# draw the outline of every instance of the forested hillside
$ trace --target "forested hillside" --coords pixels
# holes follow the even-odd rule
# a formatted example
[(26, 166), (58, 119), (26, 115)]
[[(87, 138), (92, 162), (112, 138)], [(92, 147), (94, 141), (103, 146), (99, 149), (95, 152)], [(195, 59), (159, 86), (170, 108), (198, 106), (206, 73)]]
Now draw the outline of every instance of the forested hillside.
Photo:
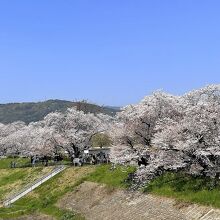
[(75, 106), (78, 110), (82, 110), (86, 113), (90, 112), (91, 113), (104, 113), (110, 115), (114, 115), (118, 110), (118, 108), (110, 107), (103, 107), (85, 102), (74, 102), (62, 100), (49, 100), (44, 102), (40, 102), (20, 103), (0, 104), (0, 122), (3, 123), (9, 123), (20, 120), (25, 122), (26, 123), (38, 121), (40, 120), (49, 113), (56, 111), (59, 111), (64, 112), (67, 108)]

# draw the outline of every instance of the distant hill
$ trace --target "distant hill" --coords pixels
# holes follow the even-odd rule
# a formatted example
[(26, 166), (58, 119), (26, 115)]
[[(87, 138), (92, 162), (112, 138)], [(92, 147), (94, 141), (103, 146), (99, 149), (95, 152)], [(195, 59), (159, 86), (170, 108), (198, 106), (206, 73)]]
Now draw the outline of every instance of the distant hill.
[(121, 107), (111, 106), (105, 106), (106, 108), (114, 110), (117, 112), (121, 111)]
[(74, 107), (85, 112), (86, 113), (103, 113), (114, 116), (119, 110), (119, 108), (115, 107), (110, 107), (100, 106), (93, 104), (85, 102), (74, 102), (62, 100), (47, 100), (49, 101), (41, 102), (36, 102), (18, 103), (0, 104), (0, 122), (5, 124), (20, 120), (23, 121), (28, 124), (28, 123), (37, 121), (41, 120), (49, 113), (56, 111), (64, 112), (67, 108)]

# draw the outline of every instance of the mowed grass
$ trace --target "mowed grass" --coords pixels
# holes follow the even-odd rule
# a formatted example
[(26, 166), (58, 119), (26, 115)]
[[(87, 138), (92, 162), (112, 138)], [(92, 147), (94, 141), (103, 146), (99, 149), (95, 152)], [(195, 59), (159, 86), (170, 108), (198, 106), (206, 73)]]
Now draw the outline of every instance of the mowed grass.
[(74, 190), (75, 186), (79, 185), (83, 181), (83, 177), (87, 176), (90, 172), (94, 171), (95, 167), (89, 166), (91, 167), (86, 167), (76, 168), (70, 167), (65, 170), (61, 173), (46, 182), (29, 194), (23, 198), (19, 200), (10, 207), (8, 208), (0, 208), (0, 218), (7, 219), (13, 219), (13, 218), (25, 215), (31, 215), (37, 213), (42, 213), (47, 215), (52, 216), (57, 219), (63, 219), (68, 220), (72, 219), (76, 220), (81, 219), (85, 219), (78, 214), (64, 210), (60, 209), (56, 206), (57, 201), (64, 195), (68, 192)]
[(149, 184), (145, 187), (144, 191), (153, 193), (158, 195), (170, 197), (174, 198), (181, 201), (211, 206), (218, 208), (220, 208), (220, 181), (218, 180), (214, 181), (213, 179), (201, 177), (195, 177), (188, 175), (184, 173), (171, 173), (169, 172), (155, 179)]
[(57, 207), (58, 201), (67, 193), (75, 190), (76, 186), (80, 185), (83, 181), (90, 181), (94, 182), (103, 183), (112, 188), (124, 188), (128, 187), (128, 182), (126, 182), (129, 173), (134, 172), (134, 167), (122, 167), (118, 166), (116, 169), (112, 170), (110, 165), (99, 165), (97, 166), (87, 166), (75, 168), (73, 167), (69, 167), (61, 173), (56, 176), (43, 184), (32, 192), (23, 198), (18, 201), (9, 208), (0, 208), (0, 218), (9, 219), (25, 215), (30, 215), (40, 213), (52, 216), (57, 219), (66, 220), (72, 220), (70, 219), (78, 220), (84, 219), (81, 215), (76, 213), (61, 209)]
[(129, 166), (118, 166), (114, 169), (111, 169), (111, 165), (100, 165), (99, 167), (98, 165), (94, 172), (87, 176), (86, 180), (88, 181), (100, 183), (105, 184), (110, 187), (117, 188), (127, 188), (130, 184), (131, 183), (127, 181), (129, 174), (134, 173), (135, 171), (135, 167)]
[[(65, 220), (77, 220), (85, 219), (79, 214), (58, 208), (59, 201), (66, 193), (74, 191), (76, 187), (85, 181), (97, 182), (98, 183), (105, 184), (112, 189), (119, 188), (124, 189), (130, 186), (130, 184), (127, 180), (129, 175), (135, 171), (135, 167), (129, 167), (117, 166), (116, 169), (111, 169), (111, 165), (98, 165), (96, 166), (87, 166), (75, 168), (73, 167), (69, 167), (64, 171), (45, 183), (23, 198), (18, 201), (9, 208), (0, 208), (0, 219), (12, 219), (19, 216), (37, 214), (41, 213), (52, 216), (56, 219)], [(206, 205), (220, 208), (220, 180), (215, 181), (211, 179), (202, 177), (193, 177), (182, 172), (176, 173), (167, 172), (163, 175), (155, 179), (144, 188), (144, 192), (149, 192), (155, 194), (174, 198), (181, 201)], [(8, 186), (10, 185), (13, 187), (26, 182), (27, 176), (36, 172), (36, 176), (43, 171), (41, 166), (41, 168), (6, 169), (1, 169), (0, 184), (0, 195), (5, 193)]]
[(11, 161), (16, 162), (16, 166), (18, 167), (22, 167), (30, 163), (30, 159), (26, 158), (3, 158), (5, 159), (0, 159), (0, 169), (6, 169), (11, 167), (11, 162), (13, 162)]
[(25, 186), (46, 174), (53, 169), (50, 167), (41, 167), (39, 168), (15, 168), (4, 169), (0, 169), (0, 205), (7, 197), (16, 192), (20, 190)]

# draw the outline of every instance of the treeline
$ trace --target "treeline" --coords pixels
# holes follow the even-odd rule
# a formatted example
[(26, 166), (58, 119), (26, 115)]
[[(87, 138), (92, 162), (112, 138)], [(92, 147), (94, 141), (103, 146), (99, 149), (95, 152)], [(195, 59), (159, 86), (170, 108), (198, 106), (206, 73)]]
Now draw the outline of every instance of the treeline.
[(181, 96), (176, 96), (159, 91), (147, 96), (139, 104), (126, 106), (114, 116), (110, 116), (106, 114), (97, 114), (89, 113), (82, 109), (81, 103), (77, 106), (70, 108), (63, 112), (56, 111), (47, 115), (41, 120), (37, 122), (33, 122), (27, 125), (23, 122), (15, 122), (8, 124), (0, 124), (0, 154), (5, 155), (16, 154), (29, 156), (34, 155), (55, 155), (59, 152), (66, 153), (72, 158), (78, 158), (83, 155), (84, 150), (92, 146), (92, 141), (96, 142), (95, 146), (100, 147), (106, 145), (112, 145), (110, 157), (113, 164), (133, 165), (137, 167), (137, 171), (132, 178), (139, 188), (152, 179), (162, 174), (167, 171), (183, 171), (193, 175), (210, 177), (217, 181), (220, 176), (220, 85), (211, 85), (200, 89), (194, 90)]

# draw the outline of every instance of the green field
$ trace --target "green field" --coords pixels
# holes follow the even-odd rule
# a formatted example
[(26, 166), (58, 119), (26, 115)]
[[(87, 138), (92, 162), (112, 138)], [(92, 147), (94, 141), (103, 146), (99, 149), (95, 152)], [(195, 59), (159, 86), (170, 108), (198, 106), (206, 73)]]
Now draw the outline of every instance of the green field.
[[(64, 220), (85, 219), (79, 214), (61, 209), (57, 207), (57, 203), (66, 193), (74, 191), (76, 187), (85, 181), (89, 181), (104, 184), (112, 190), (119, 188), (124, 189), (130, 186), (130, 184), (127, 180), (129, 174), (135, 171), (135, 167), (127, 167), (119, 166), (112, 170), (110, 165), (96, 165), (98, 166), (69, 167), (55, 177), (43, 184), (32, 192), (8, 208), (0, 208), (0, 219), (12, 219), (16, 217), (40, 213), (52, 216), (56, 219)], [(184, 173), (172, 173), (168, 172), (152, 181), (144, 188), (144, 192), (148, 192), (155, 194), (174, 198), (181, 201), (206, 205), (210, 205), (214, 207), (220, 208), (220, 181), (215, 181), (209, 178), (195, 177), (190, 176)], [(31, 181), (33, 176), (36, 179), (53, 169), (53, 167), (39, 167), (37, 168), (19, 168), (13, 169), (9, 168), (5, 169), (0, 169), (1, 174), (0, 179), (0, 201), (7, 197), (10, 193), (21, 188)], [(0, 167), (4, 167), (8, 165), (5, 160), (0, 163)]]
[[(122, 167), (118, 167), (114, 170), (110, 170), (110, 165), (103, 165), (99, 166), (86, 166), (77, 168), (71, 167), (68, 168), (64, 171), (42, 185), (26, 196), (18, 201), (9, 208), (0, 208), (0, 218), (7, 219), (11, 219), (20, 216), (24, 215), (28, 215), (36, 213), (42, 213), (51, 216), (55, 217), (57, 219), (70, 219), (83, 219), (83, 217), (78, 214), (64, 210), (59, 209), (56, 204), (66, 193), (75, 190), (75, 187), (85, 181), (92, 181), (106, 184), (113, 189), (118, 187), (123, 188), (127, 187), (128, 185), (125, 180), (127, 179), (128, 173), (132, 172), (135, 169), (130, 167), (126, 168)], [(32, 172), (36, 172), (44, 168), (19, 168), (17, 169), (6, 169), (4, 170), (6, 177), (1, 180), (0, 181), (3, 181), (5, 186), (12, 183), (12, 182), (16, 184), (25, 178), (29, 169), (32, 169)], [(12, 174), (11, 172), (16, 172)]]
[(10, 195), (20, 190), (25, 186), (39, 178), (48, 173), (53, 168), (49, 167), (41, 167), (37, 168), (28, 168), (4, 169), (0, 169), (0, 204)]
[(11, 161), (16, 162), (16, 167), (22, 167), (28, 165), (30, 163), (30, 159), (26, 158), (6, 158), (4, 159), (0, 159), (0, 169), (6, 169), (11, 167), (11, 162), (13, 162)]
[(220, 180), (216, 180), (208, 178), (202, 177), (193, 177), (184, 173), (171, 173), (169, 172), (153, 180), (149, 185), (145, 187), (144, 191), (163, 196), (174, 198), (178, 200), (192, 203), (196, 203), (204, 205), (212, 206), (220, 209)]
[(88, 181), (100, 183), (104, 184), (110, 187), (117, 188), (126, 188), (130, 186), (130, 183), (126, 181), (128, 177), (129, 174), (134, 172), (136, 168), (132, 167), (127, 167), (119, 166), (115, 168), (117, 169), (111, 170), (111, 165), (103, 165), (101, 166), (97, 166), (94, 172), (93, 172), (86, 177), (87, 182)]

